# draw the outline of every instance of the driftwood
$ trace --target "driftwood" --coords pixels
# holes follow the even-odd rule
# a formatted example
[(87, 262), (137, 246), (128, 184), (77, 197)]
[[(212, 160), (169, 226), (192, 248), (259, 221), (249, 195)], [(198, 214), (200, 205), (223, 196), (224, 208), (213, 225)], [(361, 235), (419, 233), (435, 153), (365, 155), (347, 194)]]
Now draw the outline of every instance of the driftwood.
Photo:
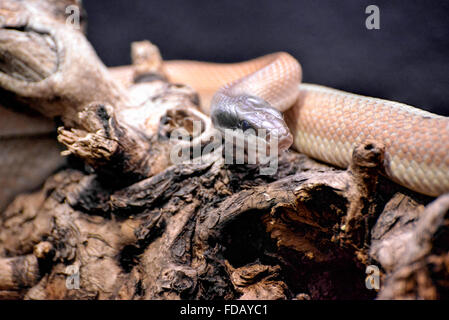
[[(278, 169), (275, 175), (262, 175), (256, 165), (227, 165), (223, 160), (221, 149), (202, 158), (173, 163), (169, 153), (177, 143), (168, 138), (173, 130), (184, 127), (191, 137), (187, 145), (210, 141), (212, 128), (208, 117), (200, 112), (198, 95), (186, 85), (170, 83), (163, 71), (163, 62), (156, 47), (148, 42), (133, 43), (133, 66), (108, 70), (97, 57), (82, 33), (65, 23), (65, 7), (70, 4), (81, 5), (76, 1), (19, 1), (7, 0), (0, 3), (0, 83), (3, 106), (16, 112), (29, 107), (58, 122), (57, 139), (65, 148), (63, 154), (71, 159), (68, 165), (48, 178), (38, 191), (17, 196), (0, 215), (0, 297), (11, 299), (349, 299), (447, 299), (449, 284), (448, 226), (449, 194), (434, 199), (420, 195), (396, 185), (379, 174), (384, 148), (379, 141), (367, 141), (355, 149), (351, 166), (345, 171), (315, 161), (293, 150), (280, 156)], [(190, 125), (195, 118), (203, 123), (201, 132), (193, 132)], [(48, 153), (41, 155), (54, 162), (55, 155)], [(380, 288), (375, 287), (378, 275)]]

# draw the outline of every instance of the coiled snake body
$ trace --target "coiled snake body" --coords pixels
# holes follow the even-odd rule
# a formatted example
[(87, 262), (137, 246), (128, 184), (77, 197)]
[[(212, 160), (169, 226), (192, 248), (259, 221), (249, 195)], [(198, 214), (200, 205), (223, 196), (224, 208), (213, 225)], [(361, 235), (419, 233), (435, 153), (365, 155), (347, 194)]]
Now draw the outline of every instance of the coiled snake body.
[(250, 127), (255, 129), (264, 128), (269, 132), (278, 136), (280, 149), (287, 149), (292, 143), (295, 149), (321, 161), (340, 167), (347, 167), (350, 162), (353, 150), (356, 145), (369, 140), (381, 142), (385, 147), (384, 172), (388, 178), (412, 190), (431, 196), (436, 196), (449, 191), (449, 119), (400, 103), (357, 95), (313, 84), (301, 84), (301, 66), (290, 54), (280, 52), (245, 62), (232, 64), (222, 64), (188, 61), (170, 61), (165, 63), (165, 69), (169, 78), (173, 81), (189, 84), (198, 91), (205, 101), (203, 105), (204, 111), (210, 114), (217, 129), (230, 129)]
[[(277, 53), (241, 63), (223, 64), (188, 61), (164, 61), (165, 73), (171, 81), (190, 85), (201, 95), (203, 112), (211, 115), (215, 126), (219, 129), (252, 128), (256, 129), (263, 128), (279, 137), (279, 148), (284, 151), (292, 144), (295, 149), (321, 161), (343, 168), (349, 166), (354, 146), (369, 140), (379, 141), (385, 146), (384, 173), (390, 179), (410, 189), (431, 196), (436, 196), (449, 191), (449, 119), (400, 103), (361, 96), (311, 84), (301, 84), (301, 67), (293, 57), (286, 53)], [(2, 148), (0, 155), (3, 170), (1, 174), (0, 211), (18, 193), (35, 188), (54, 170), (62, 164), (62, 158), (58, 156), (59, 150), (54, 138), (38, 136), (35, 140), (22, 140), (20, 147), (12, 137), (17, 136), (16, 129), (20, 129), (20, 135), (52, 132), (52, 123), (28, 119), (26, 125), (7, 110), (0, 108), (0, 132)], [(131, 68), (125, 66), (125, 73), (119, 68), (109, 69), (118, 82), (129, 78)], [(41, 157), (35, 154), (46, 154)]]

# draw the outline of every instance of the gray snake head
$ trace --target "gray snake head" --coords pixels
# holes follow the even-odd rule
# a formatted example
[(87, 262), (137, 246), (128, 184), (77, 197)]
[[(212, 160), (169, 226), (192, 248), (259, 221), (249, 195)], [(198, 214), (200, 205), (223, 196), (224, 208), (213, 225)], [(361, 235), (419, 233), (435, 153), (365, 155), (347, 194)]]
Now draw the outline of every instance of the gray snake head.
[(282, 113), (273, 107), (267, 102), (261, 98), (247, 95), (239, 95), (233, 96), (219, 92), (213, 97), (211, 108), (211, 116), (214, 126), (218, 129), (223, 132), (227, 129), (235, 130), (240, 129), (244, 132), (250, 132), (250, 134), (259, 134), (261, 128), (266, 130), (266, 142), (273, 138), (276, 139), (279, 152), (285, 151), (291, 146), (293, 139), (289, 129), (284, 120)]

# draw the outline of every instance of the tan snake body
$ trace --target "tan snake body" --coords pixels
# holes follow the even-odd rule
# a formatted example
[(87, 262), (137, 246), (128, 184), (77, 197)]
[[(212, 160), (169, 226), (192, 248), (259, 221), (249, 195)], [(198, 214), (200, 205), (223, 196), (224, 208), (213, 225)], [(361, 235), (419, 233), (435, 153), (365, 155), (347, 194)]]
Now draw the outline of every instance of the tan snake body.
[[(274, 126), (270, 125), (271, 115), (258, 109), (251, 109), (247, 102), (228, 102), (238, 96), (247, 96), (258, 97), (284, 113), (284, 118), (293, 137), (293, 147), (297, 150), (324, 162), (343, 168), (349, 165), (354, 147), (358, 144), (370, 140), (378, 141), (385, 146), (384, 170), (387, 177), (401, 185), (423, 194), (436, 196), (449, 191), (449, 119), (401, 103), (357, 95), (313, 84), (301, 84), (301, 66), (290, 54), (280, 52), (241, 63), (224, 64), (188, 61), (165, 61), (165, 71), (171, 81), (189, 84), (200, 93), (203, 101), (203, 111), (213, 114), (215, 108), (220, 117), (224, 110), (243, 110), (241, 115), (227, 120), (226, 124), (247, 119), (256, 128), (283, 126), (277, 120)], [(275, 129), (282, 135), (284, 131)], [(220, 103), (225, 105), (219, 108)]]

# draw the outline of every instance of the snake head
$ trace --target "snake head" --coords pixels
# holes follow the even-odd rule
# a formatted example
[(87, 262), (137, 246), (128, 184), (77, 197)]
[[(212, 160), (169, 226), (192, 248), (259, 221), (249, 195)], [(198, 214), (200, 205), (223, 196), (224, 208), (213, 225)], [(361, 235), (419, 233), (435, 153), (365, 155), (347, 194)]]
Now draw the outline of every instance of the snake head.
[(266, 101), (258, 97), (242, 95), (231, 97), (219, 97), (213, 100), (211, 116), (214, 126), (221, 131), (228, 129), (235, 130), (240, 129), (245, 133), (254, 134), (262, 138), (268, 143), (274, 139), (277, 143), (279, 152), (287, 150), (293, 142), (293, 138), (287, 125), (284, 120), (282, 113), (273, 107)]

